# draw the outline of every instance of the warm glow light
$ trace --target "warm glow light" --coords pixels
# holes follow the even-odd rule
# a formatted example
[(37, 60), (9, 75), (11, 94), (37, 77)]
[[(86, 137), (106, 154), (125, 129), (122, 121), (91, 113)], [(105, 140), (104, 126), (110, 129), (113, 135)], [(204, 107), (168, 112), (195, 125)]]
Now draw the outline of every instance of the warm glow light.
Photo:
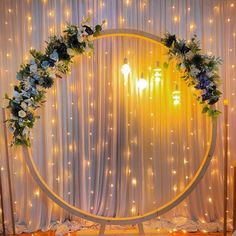
[(190, 28), (191, 30), (194, 29), (194, 24), (190, 24)]
[(121, 71), (125, 78), (126, 80), (128, 76), (131, 72), (131, 69), (128, 63), (128, 59), (126, 57), (124, 60), (124, 63), (121, 68)]
[(140, 78), (136, 81), (136, 85), (137, 89), (138, 89), (142, 92), (146, 87), (147, 89), (148, 84), (147, 80), (143, 78), (143, 74), (142, 72), (141, 78)]
[(172, 92), (173, 104), (175, 105), (179, 105), (180, 103), (180, 91), (178, 90), (178, 86), (176, 86), (176, 89)]
[(132, 184), (135, 185), (137, 184), (137, 181), (134, 177), (132, 180)]
[(39, 194), (39, 190), (36, 190), (34, 194), (37, 196), (39, 196), (40, 192)]
[(161, 68), (158, 67), (159, 66), (159, 62), (157, 62), (157, 67), (152, 70), (154, 71), (154, 78), (155, 82), (159, 83), (161, 80)]
[(135, 207), (132, 207), (131, 210), (132, 213), (135, 213), (136, 209)]

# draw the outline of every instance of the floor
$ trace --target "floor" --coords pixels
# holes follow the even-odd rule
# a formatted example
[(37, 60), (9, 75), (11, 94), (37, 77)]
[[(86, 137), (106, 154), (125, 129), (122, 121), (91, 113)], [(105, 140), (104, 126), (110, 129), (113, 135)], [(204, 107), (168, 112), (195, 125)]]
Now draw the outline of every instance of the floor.
[[(224, 234), (222, 233), (204, 233), (200, 232), (192, 233), (177, 232), (173, 233), (170, 233), (167, 235), (171, 236), (221, 236)], [(39, 231), (40, 232), (37, 232), (29, 234), (20, 234), (20, 236), (54, 236), (55, 234), (55, 232), (51, 231), (47, 232), (43, 232)], [(106, 232), (105, 235), (113, 236), (126, 235), (138, 235), (134, 232), (130, 232), (129, 234), (125, 234), (120, 231), (108, 231), (110, 232)], [(91, 232), (76, 232), (67, 234), (69, 236), (73, 236), (82, 235), (86, 236), (93, 235), (99, 235), (97, 234), (93, 234), (97, 232), (94, 232), (92, 235)], [(162, 233), (157, 234), (153, 234), (149, 233), (144, 235), (147, 235), (151, 236), (153, 235), (157, 235), (162, 236), (160, 235), (165, 235), (167, 234), (160, 234)], [(232, 235), (232, 233), (228, 233), (228, 236), (231, 235)]]

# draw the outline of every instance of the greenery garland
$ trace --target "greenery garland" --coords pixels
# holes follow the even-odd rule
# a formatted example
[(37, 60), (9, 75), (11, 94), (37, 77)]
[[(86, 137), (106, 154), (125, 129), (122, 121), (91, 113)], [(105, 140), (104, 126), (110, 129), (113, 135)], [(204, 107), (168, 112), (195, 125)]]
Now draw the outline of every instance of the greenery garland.
[[(212, 106), (214, 104), (218, 101), (222, 93), (218, 88), (219, 86), (219, 80), (218, 67), (222, 62), (220, 58), (203, 54), (198, 41), (196, 35), (188, 42), (184, 40), (177, 40), (175, 35), (172, 35), (168, 32), (161, 41), (169, 49), (168, 51), (169, 61), (173, 59), (177, 60), (177, 70), (182, 73), (182, 77), (189, 87), (195, 88), (195, 94), (196, 98), (199, 103), (204, 105), (202, 112), (207, 114), (211, 117), (217, 117), (221, 112), (216, 109)], [(168, 64), (165, 65), (168, 66)]]
[(72, 59), (75, 55), (91, 53), (93, 50), (93, 37), (98, 36), (102, 29), (102, 25), (96, 25), (94, 28), (89, 25), (89, 17), (81, 22), (80, 26), (72, 25), (68, 24), (66, 28), (63, 32), (63, 36), (57, 36), (55, 35), (50, 37), (44, 53), (34, 50), (29, 50), (32, 58), (28, 63), (21, 65), (20, 69), (17, 73), (16, 78), (20, 81), (18, 85), (14, 86), (13, 97), (11, 98), (7, 95), (4, 96), (9, 102), (7, 107), (11, 113), (11, 117), (7, 121), (8, 128), (12, 132), (13, 136), (12, 145), (23, 145), (30, 146), (30, 131), (34, 126), (36, 119), (39, 118), (36, 114), (36, 110), (45, 102), (46, 89), (52, 87), (55, 79), (60, 78), (69, 72)]
[[(36, 115), (36, 111), (45, 101), (46, 90), (52, 86), (56, 78), (60, 78), (69, 72), (73, 57), (80, 54), (93, 53), (93, 38), (99, 35), (102, 29), (102, 25), (96, 25), (93, 29), (89, 23), (88, 17), (78, 26), (68, 24), (63, 36), (50, 36), (48, 43), (44, 53), (34, 50), (29, 50), (32, 58), (28, 63), (22, 64), (20, 69), (17, 73), (16, 78), (20, 81), (18, 85), (14, 86), (13, 97), (11, 98), (7, 95), (4, 97), (9, 101), (7, 107), (11, 113), (11, 117), (7, 121), (8, 127), (13, 135), (12, 145), (23, 145), (30, 146), (30, 131), (34, 126), (36, 119), (40, 117)], [(175, 35), (167, 33), (161, 42), (170, 49), (168, 50), (169, 60), (177, 59), (177, 69), (184, 74), (182, 77), (190, 87), (192, 87), (201, 92), (195, 94), (199, 103), (204, 104), (203, 113), (208, 113), (209, 116), (215, 117), (221, 112), (211, 106), (219, 100), (221, 93), (218, 88), (219, 84), (218, 66), (222, 61), (218, 58), (202, 54), (199, 44), (195, 35), (188, 43), (184, 40), (177, 40)]]

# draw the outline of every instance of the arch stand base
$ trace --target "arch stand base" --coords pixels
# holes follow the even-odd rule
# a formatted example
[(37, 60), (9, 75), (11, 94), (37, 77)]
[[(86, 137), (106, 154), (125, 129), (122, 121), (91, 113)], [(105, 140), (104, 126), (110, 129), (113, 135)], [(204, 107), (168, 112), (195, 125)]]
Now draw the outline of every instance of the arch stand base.
[[(129, 235), (163, 235), (168, 235), (168, 231), (164, 230), (147, 230), (147, 232), (144, 231), (143, 225), (144, 224), (140, 223), (136, 225), (138, 226), (137, 229), (139, 230), (128, 230), (124, 232), (125, 231), (113, 230), (109, 231), (105, 233), (106, 225), (107, 224), (101, 224), (101, 226), (99, 230), (98, 234), (82, 234), (85, 235), (96, 235), (100, 236), (109, 235), (117, 235), (115, 236), (122, 235), (122, 236)], [(76, 234), (79, 235), (79, 234), (80, 233)]]

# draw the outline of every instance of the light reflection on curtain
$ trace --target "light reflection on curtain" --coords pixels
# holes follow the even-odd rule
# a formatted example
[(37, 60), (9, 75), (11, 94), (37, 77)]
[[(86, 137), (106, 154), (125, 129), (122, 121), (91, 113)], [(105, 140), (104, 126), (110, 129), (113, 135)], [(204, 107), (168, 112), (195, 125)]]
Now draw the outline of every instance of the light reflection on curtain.
[[(121, 37), (96, 40), (94, 57), (89, 58), (84, 56), (76, 59), (72, 69), (71, 75), (55, 82), (53, 89), (48, 93), (47, 102), (40, 112), (41, 119), (37, 123), (34, 131), (33, 152), (34, 159), (42, 175), (53, 189), (67, 201), (89, 212), (102, 215), (117, 216), (137, 215), (149, 211), (170, 199), (186, 186), (198, 167), (207, 144), (210, 130), (209, 123), (201, 113), (199, 106), (194, 101), (191, 94), (172, 67), (163, 71), (162, 81), (158, 84), (153, 81), (149, 67), (154, 67), (157, 61), (164, 62), (164, 48), (140, 39)], [(168, 31), (188, 39), (196, 32), (206, 51), (221, 56), (224, 60), (222, 75), (224, 82), (222, 86), (226, 96), (230, 99), (230, 125), (233, 125), (234, 114), (235, 52), (235, 30), (233, 26), (235, 9), (232, 5), (235, 1), (133, 1), (95, 1), (71, 1), (0, 1), (2, 11), (0, 25), (2, 34), (0, 40), (0, 92), (1, 98), (6, 92), (11, 93), (16, 71), (23, 60), (28, 60), (28, 51), (31, 46), (37, 49), (44, 49), (44, 41), (51, 33), (61, 33), (66, 21), (77, 24), (86, 13), (92, 14), (92, 21), (97, 24), (104, 19), (108, 20), (106, 28), (133, 28), (160, 35)], [(68, 214), (60, 209), (40, 192), (28, 172), (20, 149), (10, 149), (16, 217), (17, 225), (23, 225), (29, 230), (47, 227), (51, 222), (68, 218)], [(218, 141), (214, 159), (204, 179), (187, 200), (165, 216), (166, 218), (182, 216), (192, 219), (200, 219), (201, 223), (220, 220), (222, 216), (222, 125), (219, 121), (218, 130)], [(124, 79), (120, 70), (124, 57), (128, 58), (133, 71), (128, 84), (124, 85)], [(154, 89), (148, 88), (141, 94), (136, 91), (135, 80), (140, 77), (142, 72)], [(181, 105), (173, 107), (172, 93), (175, 88), (175, 80), (181, 92)], [(230, 133), (230, 152), (235, 153), (233, 142), (234, 134)], [(3, 148), (1, 152), (1, 165), (5, 168), (5, 152)], [(8, 204), (7, 191), (4, 200)], [(1, 147), (3, 147), (3, 136), (1, 135)], [(9, 223), (9, 208), (6, 212)], [(228, 182), (232, 183), (232, 173)], [(3, 129), (1, 124), (0, 129), (2, 135)], [(6, 172), (2, 172), (6, 180)], [(232, 204), (231, 193), (229, 203)]]

